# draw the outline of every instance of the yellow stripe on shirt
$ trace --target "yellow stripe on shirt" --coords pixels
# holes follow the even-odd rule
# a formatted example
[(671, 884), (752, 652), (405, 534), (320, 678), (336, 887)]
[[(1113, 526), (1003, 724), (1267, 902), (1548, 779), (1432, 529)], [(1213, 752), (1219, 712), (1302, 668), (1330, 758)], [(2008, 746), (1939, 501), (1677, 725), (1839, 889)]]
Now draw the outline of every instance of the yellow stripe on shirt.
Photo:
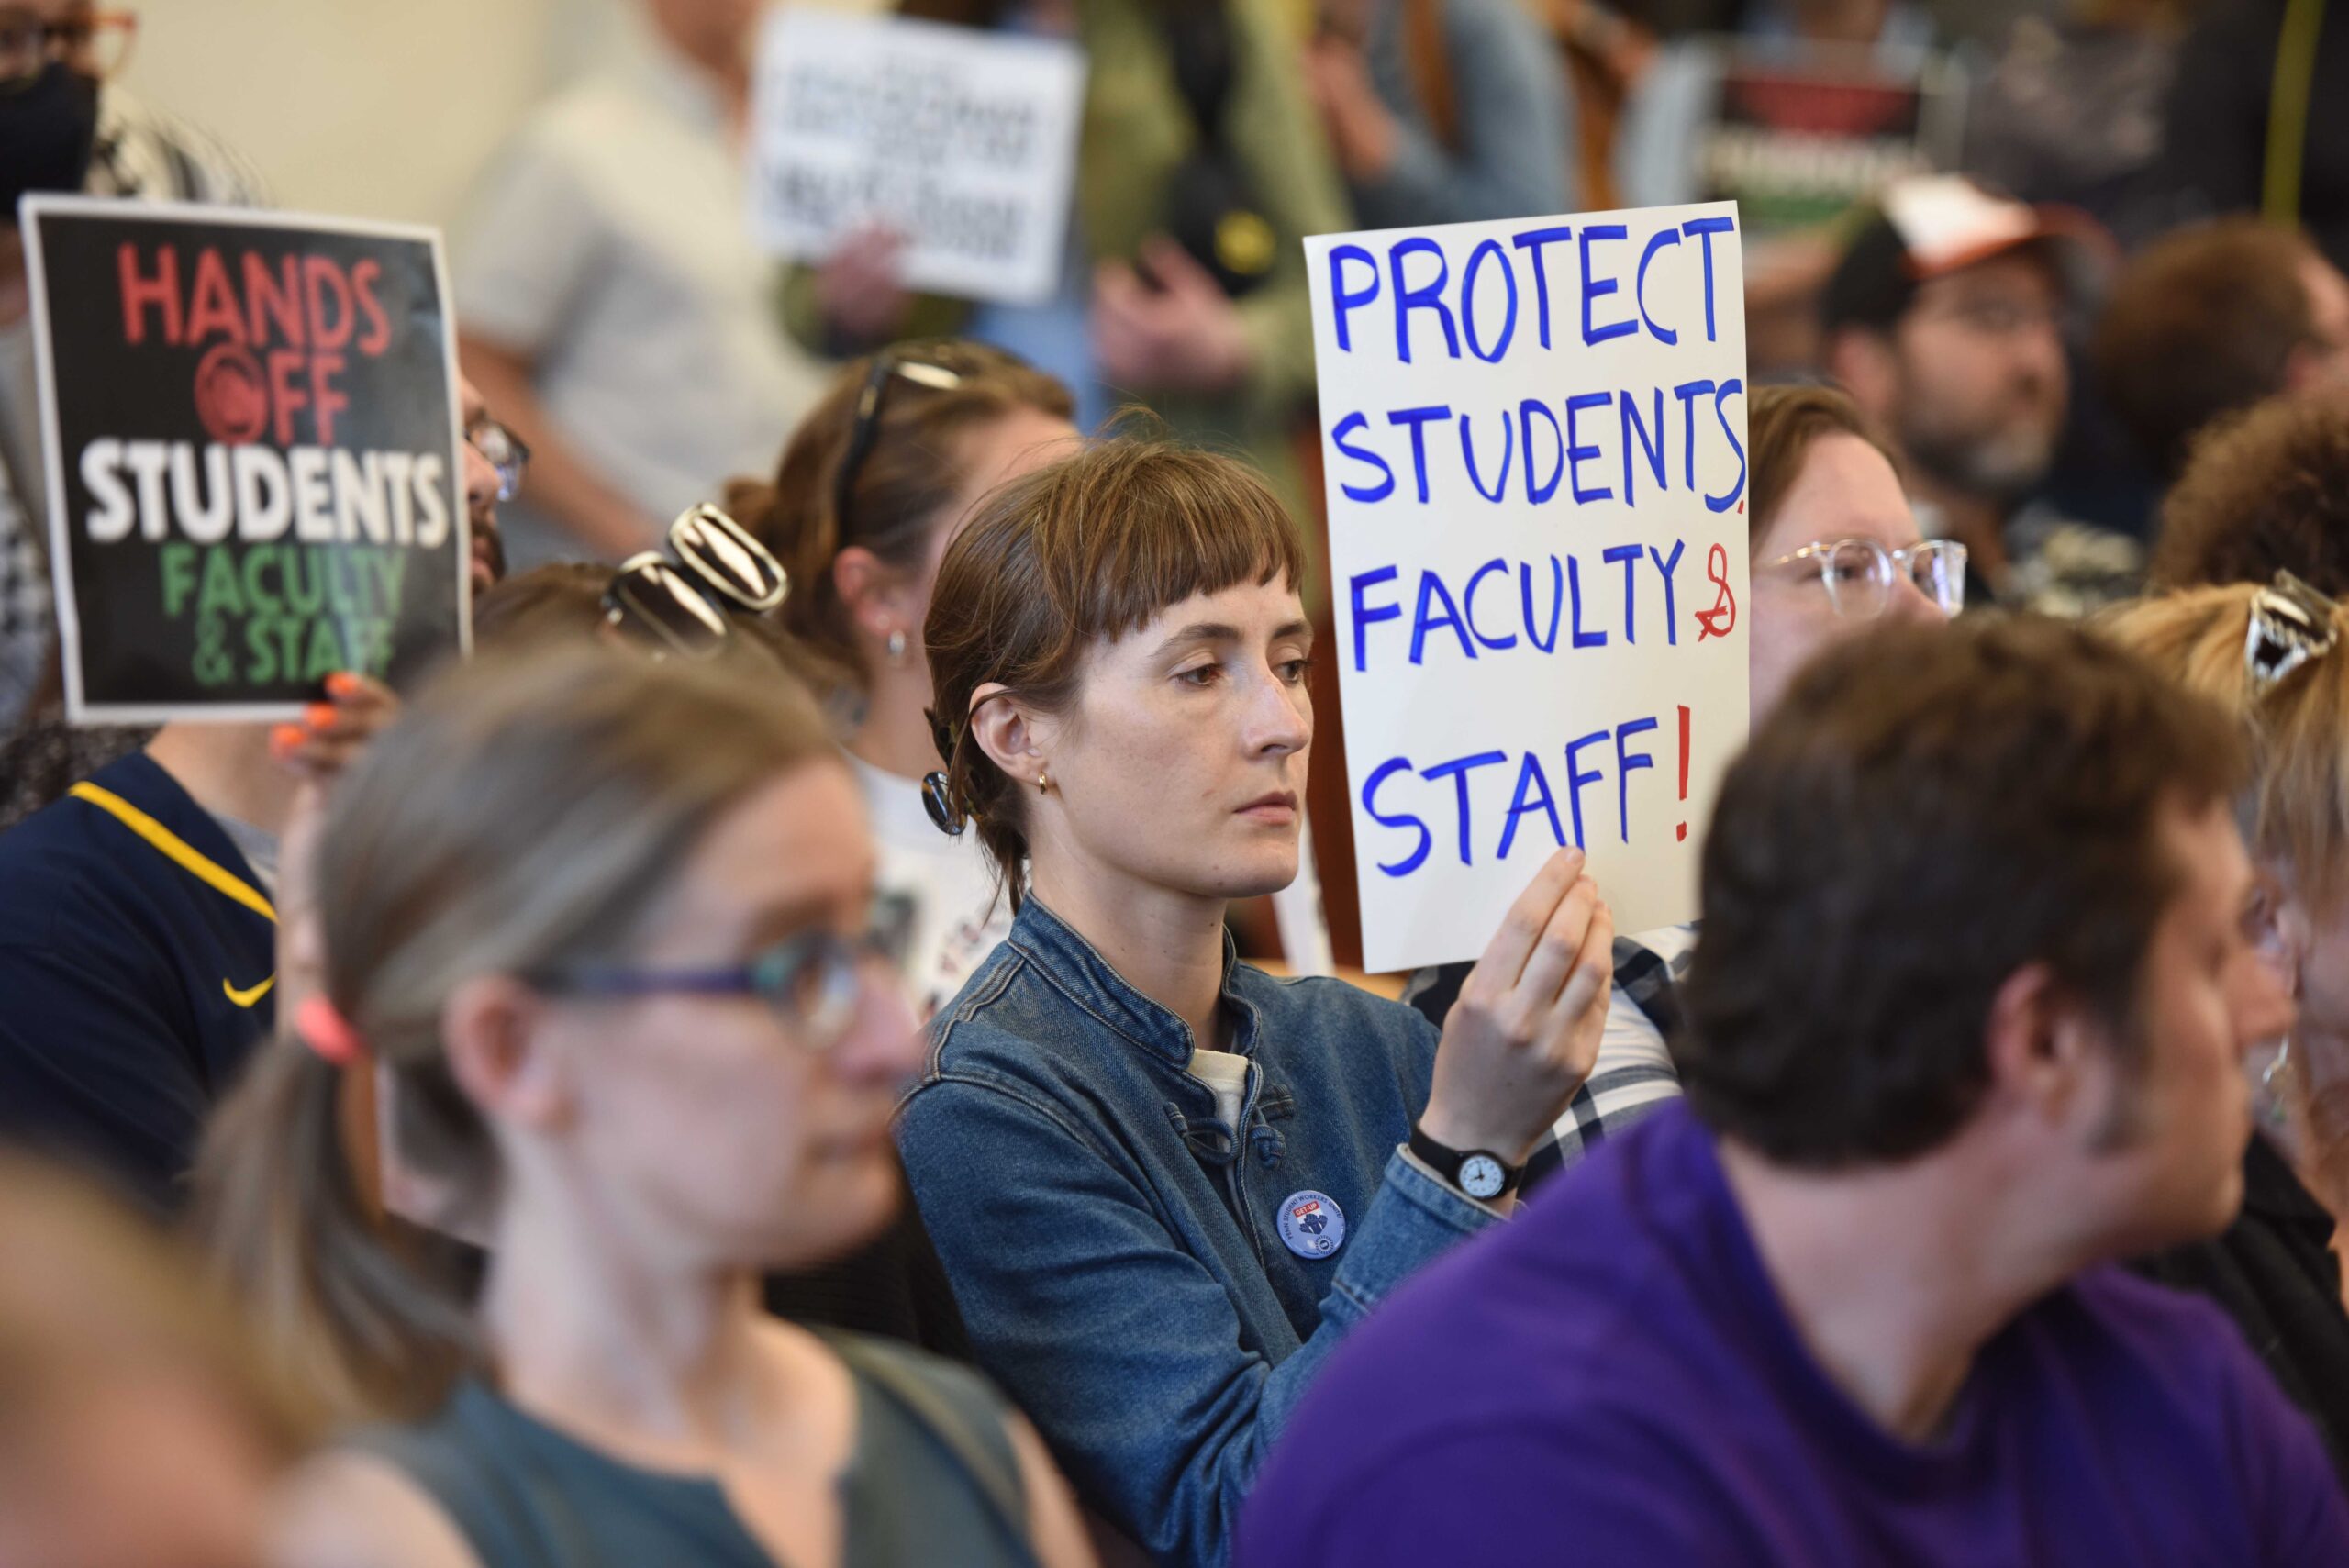
[(184, 870), (217, 891), (274, 923), (277, 917), (272, 903), (257, 889), (193, 847), (159, 821), (116, 794), (84, 781), (74, 784), (68, 793), (107, 812)]

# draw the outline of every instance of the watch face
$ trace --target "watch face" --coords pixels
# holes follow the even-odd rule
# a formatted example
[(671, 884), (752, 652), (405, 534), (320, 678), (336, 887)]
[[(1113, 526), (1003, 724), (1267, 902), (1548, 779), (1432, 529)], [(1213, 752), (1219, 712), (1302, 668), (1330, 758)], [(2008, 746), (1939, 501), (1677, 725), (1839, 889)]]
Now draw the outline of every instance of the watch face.
[(1506, 1180), (1504, 1169), (1497, 1160), (1488, 1154), (1474, 1153), (1464, 1159), (1458, 1169), (1461, 1189), (1471, 1197), (1482, 1200), (1497, 1196), (1502, 1192)]

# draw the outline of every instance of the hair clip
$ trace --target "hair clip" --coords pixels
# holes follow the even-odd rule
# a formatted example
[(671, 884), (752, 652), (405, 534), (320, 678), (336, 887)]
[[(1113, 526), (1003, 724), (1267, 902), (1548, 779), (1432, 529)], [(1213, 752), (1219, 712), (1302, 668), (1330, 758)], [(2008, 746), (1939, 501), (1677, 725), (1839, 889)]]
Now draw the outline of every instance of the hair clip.
[(2261, 587), (2253, 598), (2245, 644), (2245, 668), (2254, 695), (2263, 694), (2298, 668), (2332, 651), (2338, 638), (2336, 602), (2289, 572), (2278, 570), (2271, 585)]
[(314, 993), (301, 1003), (295, 1013), (295, 1032), (306, 1047), (333, 1066), (349, 1068), (366, 1054), (365, 1044), (354, 1028), (324, 993)]
[(925, 775), (920, 786), (925, 809), (934, 826), (951, 837), (960, 837), (966, 828), (966, 816), (955, 805), (948, 774), (942, 771), (934, 771)]

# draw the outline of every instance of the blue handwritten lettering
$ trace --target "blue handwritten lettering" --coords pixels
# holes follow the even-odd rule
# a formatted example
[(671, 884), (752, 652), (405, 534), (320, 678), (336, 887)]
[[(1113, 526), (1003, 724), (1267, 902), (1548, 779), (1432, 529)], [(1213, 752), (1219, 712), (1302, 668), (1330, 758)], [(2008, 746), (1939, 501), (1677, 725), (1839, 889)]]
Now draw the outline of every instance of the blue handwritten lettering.
[(1572, 227), (1560, 225), (1524, 231), (1512, 236), (1512, 247), (1530, 253), (1535, 279), (1538, 334), (1539, 344), (1545, 350), (1552, 347), (1550, 295), (1547, 284), (1543, 249), (1548, 244), (1564, 241), (1573, 237)]
[[(1355, 308), (1375, 300), (1381, 289), (1377, 264), (1368, 250), (1358, 245), (1347, 243), (1333, 246), (1329, 253), (1331, 295), (1334, 308), (1337, 342), (1341, 352), (1351, 352), (1350, 314)], [(1344, 265), (1349, 261), (1358, 261), (1368, 270), (1367, 286), (1357, 291), (1346, 287)]]
[(1391, 564), (1353, 574), (1350, 581), (1355, 663), (1358, 673), (1366, 670), (1366, 635), (1369, 626), (1384, 621), (1399, 619), (1403, 614), (1398, 604), (1370, 606), (1365, 604), (1364, 592), (1366, 588), (1397, 580), (1398, 568)]
[(1650, 313), (1645, 301), (1644, 289), (1649, 267), (1660, 250), (1668, 245), (1676, 247), (1681, 241), (1681, 231), (1667, 228), (1659, 230), (1652, 236), (1643, 250), (1635, 278), (1635, 302), (1642, 320), (1654, 339), (1669, 347), (1678, 342), (1677, 330), (1658, 324)]
[[(1412, 665), (1422, 663), (1425, 641), (1431, 631), (1447, 628), (1455, 634), (1465, 655), (1472, 660), (1478, 655), (1455, 604), (1438, 573), (1432, 571), (1422, 571), (1409, 656)], [(1441, 601), (1442, 614), (1431, 614), (1431, 606)]]
[[(1563, 429), (1555, 414), (1542, 399), (1525, 398), (1520, 404), (1520, 417), (1525, 460), (1524, 473), (1528, 503), (1537, 505), (1546, 503), (1553, 497), (1564, 475), (1565, 459), (1565, 442)], [(1546, 480), (1537, 480), (1531, 420), (1537, 413), (1551, 428), (1555, 456), (1552, 472)]]
[[(1507, 860), (1522, 815), (1537, 807), (1545, 814), (1555, 843), (1562, 846), (1565, 840), (1544, 773), (1536, 755), (1528, 751), (1523, 757), (1520, 773), (1497, 850), (1497, 859)], [(1529, 788), (1538, 791), (1538, 796), (1530, 796)]]
[(1712, 246), (1712, 235), (1735, 231), (1735, 224), (1729, 216), (1689, 220), (1682, 225), (1683, 232), (1699, 237), (1703, 258), (1707, 337), (1709, 341), (1717, 340), (1715, 262)]
[(1623, 456), (1623, 501), (1627, 506), (1634, 505), (1634, 438), (1636, 433), (1637, 450), (1644, 450), (1658, 490), (1668, 490), (1665, 443), (1664, 391), (1660, 386), (1653, 391), (1653, 439), (1650, 439), (1647, 427), (1642, 424), (1633, 393), (1626, 389), (1619, 394)]
[(1593, 306), (1599, 297), (1620, 291), (1617, 279), (1598, 277), (1595, 272), (1592, 248), (1595, 242), (1624, 239), (1629, 233), (1625, 226), (1619, 224), (1584, 226), (1579, 240), (1583, 281), (1581, 285), (1582, 339), (1587, 346), (1635, 332), (1638, 325), (1631, 319), (1598, 326), (1594, 323)]
[(1391, 466), (1375, 452), (1350, 443), (1349, 436), (1367, 428), (1368, 421), (1360, 411), (1346, 415), (1331, 432), (1332, 442), (1342, 455), (1351, 460), (1376, 469), (1382, 477), (1376, 484), (1360, 485), (1341, 481), (1341, 489), (1351, 501), (1367, 504), (1382, 501), (1393, 493), (1396, 481)]
[(1585, 409), (1607, 407), (1615, 400), (1605, 392), (1572, 395), (1566, 401), (1566, 441), (1567, 460), (1572, 478), (1572, 496), (1577, 505), (1609, 499), (1613, 494), (1611, 488), (1603, 486), (1585, 487), (1580, 479), (1580, 468), (1585, 459), (1595, 459), (1600, 455), (1600, 448), (1595, 444), (1579, 443), (1576, 422), (1578, 414)]
[(1503, 455), (1495, 484), (1488, 490), (1483, 485), (1471, 432), (1472, 417), (1466, 413), (1460, 414), (1459, 426), (1463, 455), (1472, 484), (1479, 495), (1489, 502), (1497, 503), (1502, 500), (1510, 466), (1515, 428), (1504, 411), (1498, 421), (1504, 435)]
[[(1409, 331), (1409, 316), (1414, 309), (1433, 310), (1442, 329), (1450, 358), (1461, 358), (1458, 335), (1453, 313), (1441, 295), (1449, 279), (1448, 262), (1439, 243), (1423, 236), (1413, 236), (1396, 242), (1389, 250), (1389, 265), (1394, 294), (1393, 303), (1397, 354), (1404, 364), (1413, 361)], [(1406, 284), (1406, 257), (1416, 254), (1433, 255), (1438, 268), (1433, 278), (1418, 286)]]
[(1468, 788), (1468, 775), (1472, 771), (1506, 761), (1507, 754), (1500, 751), (1490, 751), (1431, 766), (1422, 771), (1421, 776), (1431, 780), (1449, 776), (1454, 782), (1458, 817), (1458, 850), (1462, 865), (1472, 865), (1472, 817)]
[[(1497, 241), (1488, 239), (1479, 243), (1472, 252), (1464, 273), (1462, 302), (1470, 352), (1488, 363), (1497, 363), (1507, 351), (1516, 328), (1520, 301), (1519, 286), (1506, 253)], [(1497, 259), (1506, 285), (1507, 309), (1498, 339), (1488, 353), (1482, 348), (1477, 331), (1476, 281), (1479, 268), (1489, 256)]]
[(1396, 757), (1382, 763), (1371, 773), (1364, 786), (1362, 796), (1364, 812), (1382, 827), (1414, 829), (1419, 837), (1415, 851), (1397, 862), (1378, 862), (1378, 869), (1389, 877), (1398, 878), (1410, 874), (1428, 860), (1433, 838), (1422, 818), (1407, 813), (1381, 813), (1375, 801), (1380, 787), (1394, 773), (1412, 773), (1412, 766), (1407, 758)]
[(1431, 421), (1448, 420), (1453, 417), (1450, 406), (1439, 405), (1396, 410), (1388, 414), (1390, 425), (1408, 427), (1409, 430), (1418, 500), (1422, 506), (1429, 502), (1431, 494), (1424, 439), (1424, 427)]
[(1657, 729), (1657, 721), (1653, 717), (1645, 717), (1620, 725), (1616, 731), (1619, 793), (1619, 816), (1621, 841), (1630, 842), (1628, 810), (1629, 782), (1631, 772), (1653, 768), (1653, 757), (1644, 752), (1634, 753), (1627, 751), (1627, 741), (1631, 736)]
[(1507, 575), (1508, 566), (1505, 559), (1496, 558), (1483, 564), (1472, 574), (1463, 596), (1466, 622), (1471, 634), (1486, 648), (1495, 651), (1504, 651), (1515, 647), (1519, 639), (1514, 633), (1499, 639), (1488, 637), (1477, 627), (1475, 617), (1476, 595), (1480, 585), (1488, 575), (1497, 574)]

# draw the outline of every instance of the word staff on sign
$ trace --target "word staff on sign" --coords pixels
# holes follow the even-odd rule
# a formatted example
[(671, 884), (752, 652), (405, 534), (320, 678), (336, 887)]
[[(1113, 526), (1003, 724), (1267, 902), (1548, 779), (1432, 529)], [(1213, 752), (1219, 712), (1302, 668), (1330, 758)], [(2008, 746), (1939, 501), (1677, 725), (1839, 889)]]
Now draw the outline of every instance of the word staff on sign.
[(39, 369), (50, 522), (69, 717), (76, 724), (294, 717), (334, 671), (384, 676), (398, 657), (467, 645), (470, 557), (449, 295), (438, 234), (427, 229), (199, 206), (39, 195), (22, 205)]
[(753, 101), (752, 230), (769, 250), (795, 259), (821, 261), (845, 236), (867, 226), (885, 229), (902, 240), (902, 280), (918, 290), (1015, 304), (1042, 303), (1057, 290), (1063, 261), (1085, 72), (1083, 55), (1072, 41), (1009, 36), (926, 21), (851, 15), (795, 6), (778, 11), (763, 34)]
[(1740, 233), (1732, 206), (1707, 205), (1308, 239), (1341, 680), (1366, 967), (1382, 972), (1474, 956), (1543, 858), (1565, 843), (1583, 848), (1623, 931), (1662, 927), (1694, 916), (1697, 839), (1717, 781), (1748, 728), (1745, 368)]

